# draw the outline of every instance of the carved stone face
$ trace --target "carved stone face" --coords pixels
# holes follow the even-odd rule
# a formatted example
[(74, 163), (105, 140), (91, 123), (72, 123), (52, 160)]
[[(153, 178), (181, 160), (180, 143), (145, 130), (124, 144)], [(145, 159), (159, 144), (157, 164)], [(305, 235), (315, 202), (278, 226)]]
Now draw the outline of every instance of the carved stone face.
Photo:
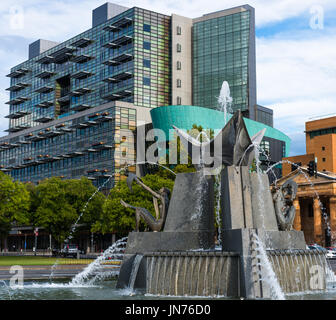
[(282, 192), (284, 197), (287, 201), (292, 201), (295, 199), (297, 191), (297, 186), (295, 182), (291, 180), (289, 180), (284, 184), (282, 188)]

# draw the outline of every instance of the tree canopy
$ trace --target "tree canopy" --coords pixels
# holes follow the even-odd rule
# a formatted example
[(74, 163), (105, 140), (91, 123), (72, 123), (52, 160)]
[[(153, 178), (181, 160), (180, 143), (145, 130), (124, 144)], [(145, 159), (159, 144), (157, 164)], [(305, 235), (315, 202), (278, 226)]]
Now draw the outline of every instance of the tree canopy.
[(97, 219), (105, 201), (105, 196), (99, 192), (87, 203), (91, 196), (95, 193), (96, 189), (88, 179), (84, 177), (79, 180), (63, 180), (54, 177), (43, 181), (37, 186), (31, 190), (32, 195), (34, 212), (32, 214), (32, 223), (36, 226), (43, 227), (50, 232), (59, 243), (63, 242), (70, 234), (71, 227), (77, 220), (80, 215), (82, 216), (79, 222), (90, 226)]
[(15, 182), (7, 175), (0, 171), (0, 232), (5, 234), (9, 232), (13, 224), (25, 224), (29, 223), (28, 215), (29, 205), (30, 200), (29, 193), (23, 184), (19, 182)]

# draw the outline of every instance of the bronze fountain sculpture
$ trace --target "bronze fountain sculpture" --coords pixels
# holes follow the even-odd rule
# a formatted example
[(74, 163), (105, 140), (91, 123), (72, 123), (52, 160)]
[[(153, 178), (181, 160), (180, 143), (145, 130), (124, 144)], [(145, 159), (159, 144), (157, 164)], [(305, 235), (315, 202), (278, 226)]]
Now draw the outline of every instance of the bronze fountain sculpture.
[[(145, 190), (149, 192), (153, 195), (153, 202), (156, 215), (156, 219), (147, 209), (139, 207), (135, 207), (128, 204), (121, 200), (121, 204), (126, 208), (134, 209), (136, 214), (136, 227), (135, 231), (139, 232), (139, 225), (141, 217), (153, 232), (157, 232), (161, 231), (165, 223), (168, 211), (169, 204), (170, 190), (167, 188), (161, 188), (157, 193), (143, 183), (142, 180), (132, 173), (127, 173), (128, 176), (127, 181), (128, 187), (132, 193), (132, 182), (135, 181), (139, 185)], [(157, 202), (160, 201), (160, 204)]]
[[(191, 157), (196, 153), (196, 172), (177, 174), (171, 198), (169, 190), (164, 188), (157, 192), (150, 189), (135, 174), (129, 174), (127, 181), (130, 190), (133, 181), (152, 194), (156, 215), (155, 219), (148, 210), (130, 205), (121, 200), (122, 205), (135, 210), (136, 218), (136, 231), (129, 234), (126, 251), (118, 279), (117, 288), (123, 288), (132, 283), (135, 288), (145, 289), (147, 293), (178, 296), (189, 295), (199, 296), (210, 295), (219, 295), (254, 298), (271, 296), (271, 290), (267, 281), (257, 274), (264, 271), (265, 264), (260, 264), (259, 250), (256, 246), (256, 237), (262, 242), (273, 262), (273, 267), (279, 277), (286, 272), (286, 278), (282, 278), (281, 287), (288, 292), (295, 292), (303, 289), (310, 290), (308, 276), (312, 262), (317, 260), (324, 268), (325, 258), (321, 252), (314, 252), (307, 250), (303, 232), (291, 230), (295, 214), (293, 202), (296, 196), (297, 184), (291, 179), (278, 189), (274, 187), (272, 195), (267, 174), (249, 171), (252, 161), (258, 151), (257, 145), (262, 141), (265, 129), (250, 138), (241, 113), (237, 111), (215, 138), (208, 142), (200, 143), (178, 128), (174, 128)], [(213, 169), (219, 169), (220, 189), (220, 224), (221, 244), (220, 248), (215, 248), (214, 183)], [(153, 232), (139, 232), (139, 222), (142, 217)], [(296, 270), (301, 272), (302, 281), (298, 284)], [(300, 255), (300, 259), (289, 259), (287, 255)], [(294, 268), (281, 270), (292, 262)], [(209, 150), (210, 156), (205, 158), (205, 147)]]

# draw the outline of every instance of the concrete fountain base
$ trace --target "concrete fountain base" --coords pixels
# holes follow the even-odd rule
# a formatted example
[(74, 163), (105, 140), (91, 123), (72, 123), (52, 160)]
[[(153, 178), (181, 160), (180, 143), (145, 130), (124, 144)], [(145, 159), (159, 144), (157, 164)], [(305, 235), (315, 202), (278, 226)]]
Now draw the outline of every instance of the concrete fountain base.
[(144, 247), (146, 252), (180, 251), (206, 249), (214, 249), (214, 235), (213, 231), (196, 231), (192, 232), (131, 232), (129, 235), (125, 252), (129, 254), (133, 254), (144, 253)]
[[(222, 251), (193, 249), (165, 250), (173, 247), (183, 239), (178, 236), (174, 239), (171, 235), (162, 235), (165, 233), (131, 233), (118, 280), (117, 288), (129, 287), (131, 282), (134, 288), (144, 290), (147, 294), (178, 296), (218, 296), (253, 298), (272, 298), (274, 288), (268, 282), (273, 279), (260, 278), (261, 274), (267, 274), (267, 262), (263, 260), (262, 254), (255, 237), (263, 244), (265, 255), (278, 281), (279, 286), (284, 293), (290, 293), (319, 290), (326, 290), (326, 272), (327, 264), (323, 251), (307, 250), (302, 232), (294, 231), (268, 231), (257, 229), (239, 229), (222, 231)], [(312, 268), (318, 268), (321, 272), (317, 287), (312, 287)], [(184, 244), (192, 244), (197, 245), (197, 236), (194, 242), (190, 240), (190, 235), (186, 234)], [(145, 244), (150, 250), (144, 252), (136, 251)], [(166, 242), (169, 238), (172, 242)]]

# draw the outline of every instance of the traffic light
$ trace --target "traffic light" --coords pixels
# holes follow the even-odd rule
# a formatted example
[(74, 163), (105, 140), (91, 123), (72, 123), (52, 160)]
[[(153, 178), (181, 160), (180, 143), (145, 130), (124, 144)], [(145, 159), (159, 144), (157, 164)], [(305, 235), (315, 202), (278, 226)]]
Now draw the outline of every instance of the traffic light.
[(310, 161), (308, 164), (308, 172), (309, 176), (314, 176), (316, 171), (316, 165), (315, 161)]

